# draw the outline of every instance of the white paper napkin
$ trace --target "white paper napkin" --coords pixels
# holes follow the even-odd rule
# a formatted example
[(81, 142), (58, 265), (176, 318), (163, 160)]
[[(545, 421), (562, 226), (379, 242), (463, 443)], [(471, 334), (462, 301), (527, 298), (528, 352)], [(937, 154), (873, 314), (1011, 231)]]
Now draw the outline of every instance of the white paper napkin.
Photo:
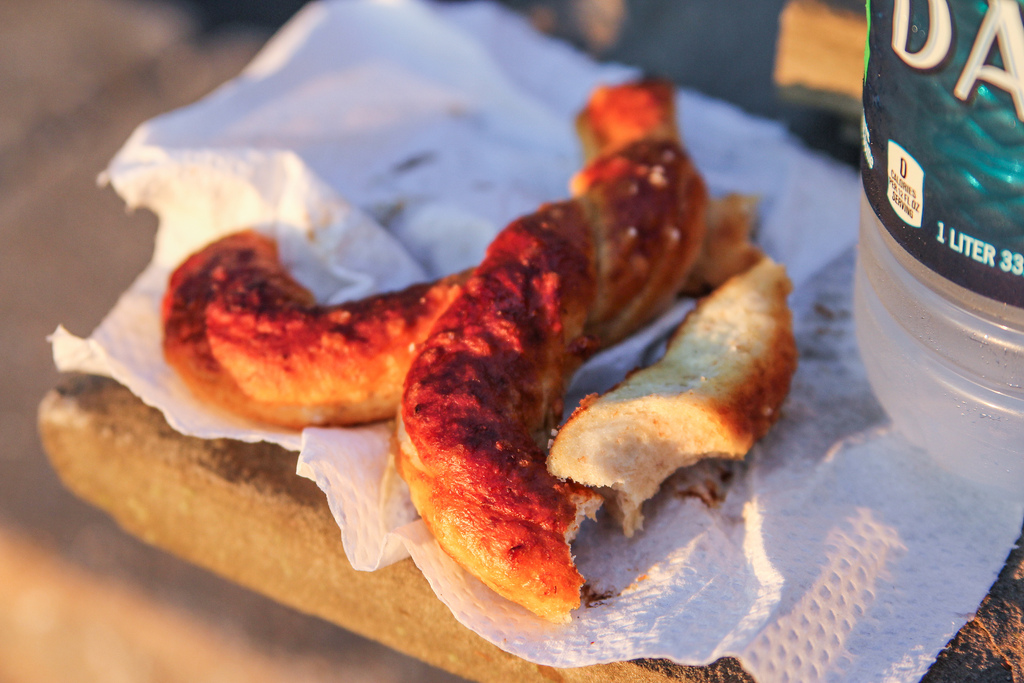
[[(711, 509), (673, 479), (649, 506), (645, 532), (626, 540), (607, 519), (585, 526), (573, 549), (589, 584), (587, 604), (569, 625), (551, 625), (494, 595), (438, 551), (385, 457), (390, 423), (350, 429), (271, 430), (198, 405), (161, 358), (158, 307), (170, 269), (195, 248), (227, 232), (251, 225), (276, 235), (291, 268), (324, 301), (341, 301), (471, 266), (502, 225), (544, 201), (565, 197), (569, 177), (580, 163), (571, 120), (595, 84), (632, 76), (628, 68), (594, 63), (565, 45), (536, 34), (520, 17), (485, 1), (435, 6), (415, 0), (352, 0), (309, 5), (273, 39), (241, 76), (198, 103), (141, 125), (104, 174), (130, 206), (147, 206), (161, 217), (153, 262), (86, 341), (58, 328), (52, 344), (59, 369), (109, 373), (163, 413), (174, 427), (190, 435), (273, 441), (300, 452), (299, 471), (324, 489), (352, 566), (369, 571), (411, 554), (435, 590), (461, 622), (500, 647), (538, 663), (566, 667), (652, 656), (696, 665), (734, 654), (759, 681), (915, 681), (987, 592), (1019, 531), (1024, 509), (943, 473), (883, 432), (862, 432), (882, 419), (858, 362), (849, 315), (850, 273), (858, 207), (856, 174), (799, 146), (782, 127), (694, 93), (679, 94), (685, 141), (714, 193), (741, 192), (761, 196), (760, 245), (786, 265), (794, 282), (801, 363), (781, 421), (728, 484), (724, 503)], [(646, 331), (591, 360), (575, 380), (572, 396), (606, 388), (652, 350), (689, 307), (685, 302)]]

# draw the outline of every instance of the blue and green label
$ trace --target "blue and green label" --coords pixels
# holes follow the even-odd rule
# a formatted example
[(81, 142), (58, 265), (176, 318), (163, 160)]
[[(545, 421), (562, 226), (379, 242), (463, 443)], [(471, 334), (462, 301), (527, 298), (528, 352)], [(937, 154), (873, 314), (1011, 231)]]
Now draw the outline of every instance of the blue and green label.
[(864, 113), (862, 174), (865, 191), (876, 214), (896, 241), (923, 264), (957, 284), (998, 301), (1024, 308), (1024, 0), (870, 0), (867, 60), (864, 82)]

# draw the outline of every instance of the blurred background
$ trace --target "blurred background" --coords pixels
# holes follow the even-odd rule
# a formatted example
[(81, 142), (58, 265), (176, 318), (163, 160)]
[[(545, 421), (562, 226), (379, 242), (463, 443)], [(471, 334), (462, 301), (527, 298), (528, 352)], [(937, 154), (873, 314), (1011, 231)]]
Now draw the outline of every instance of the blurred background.
[[(0, 383), (0, 681), (447, 681), (453, 677), (330, 625), (287, 609), (184, 563), (121, 532), (105, 515), (65, 493), (43, 454), (35, 428), (37, 403), (58, 379), (45, 338), (59, 323), (86, 337), (149, 259), (156, 224), (148, 212), (128, 213), (112, 190), (97, 186), (96, 176), (137, 124), (157, 114), (187, 104), (238, 73), (273, 32), (300, 8), (302, 0), (0, 0)], [(792, 4), (801, 18), (820, 9), (854, 25), (862, 6), (850, 0), (720, 0), (507, 0), (539, 29), (562, 37), (598, 58), (633, 64), (785, 124), (812, 147), (854, 164), (856, 102), (849, 92), (781, 71), (780, 19)], [(841, 39), (844, 28), (801, 28), (798, 21), (791, 30), (828, 42)]]

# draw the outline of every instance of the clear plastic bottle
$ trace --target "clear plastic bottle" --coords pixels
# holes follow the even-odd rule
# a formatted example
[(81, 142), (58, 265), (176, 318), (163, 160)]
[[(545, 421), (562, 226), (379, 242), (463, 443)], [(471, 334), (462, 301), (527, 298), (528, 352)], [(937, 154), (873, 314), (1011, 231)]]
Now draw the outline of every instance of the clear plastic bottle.
[(1021, 0), (870, 0), (869, 5), (869, 40), (865, 67), (863, 180), (864, 192), (854, 297), (858, 341), (873, 389), (902, 437), (927, 451), (942, 467), (1024, 498), (1024, 18)]

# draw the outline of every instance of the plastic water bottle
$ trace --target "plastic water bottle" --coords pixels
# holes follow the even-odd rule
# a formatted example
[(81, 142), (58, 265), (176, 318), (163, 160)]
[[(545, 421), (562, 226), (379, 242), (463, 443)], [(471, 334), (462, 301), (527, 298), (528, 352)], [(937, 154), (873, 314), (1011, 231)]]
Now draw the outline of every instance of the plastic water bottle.
[(854, 299), (858, 341), (871, 384), (898, 433), (915, 446), (926, 449), (940, 466), (975, 480), (989, 483), (1024, 498), (1024, 31), (1023, 0), (869, 0), (869, 34), (865, 60), (862, 176), (864, 192)]

